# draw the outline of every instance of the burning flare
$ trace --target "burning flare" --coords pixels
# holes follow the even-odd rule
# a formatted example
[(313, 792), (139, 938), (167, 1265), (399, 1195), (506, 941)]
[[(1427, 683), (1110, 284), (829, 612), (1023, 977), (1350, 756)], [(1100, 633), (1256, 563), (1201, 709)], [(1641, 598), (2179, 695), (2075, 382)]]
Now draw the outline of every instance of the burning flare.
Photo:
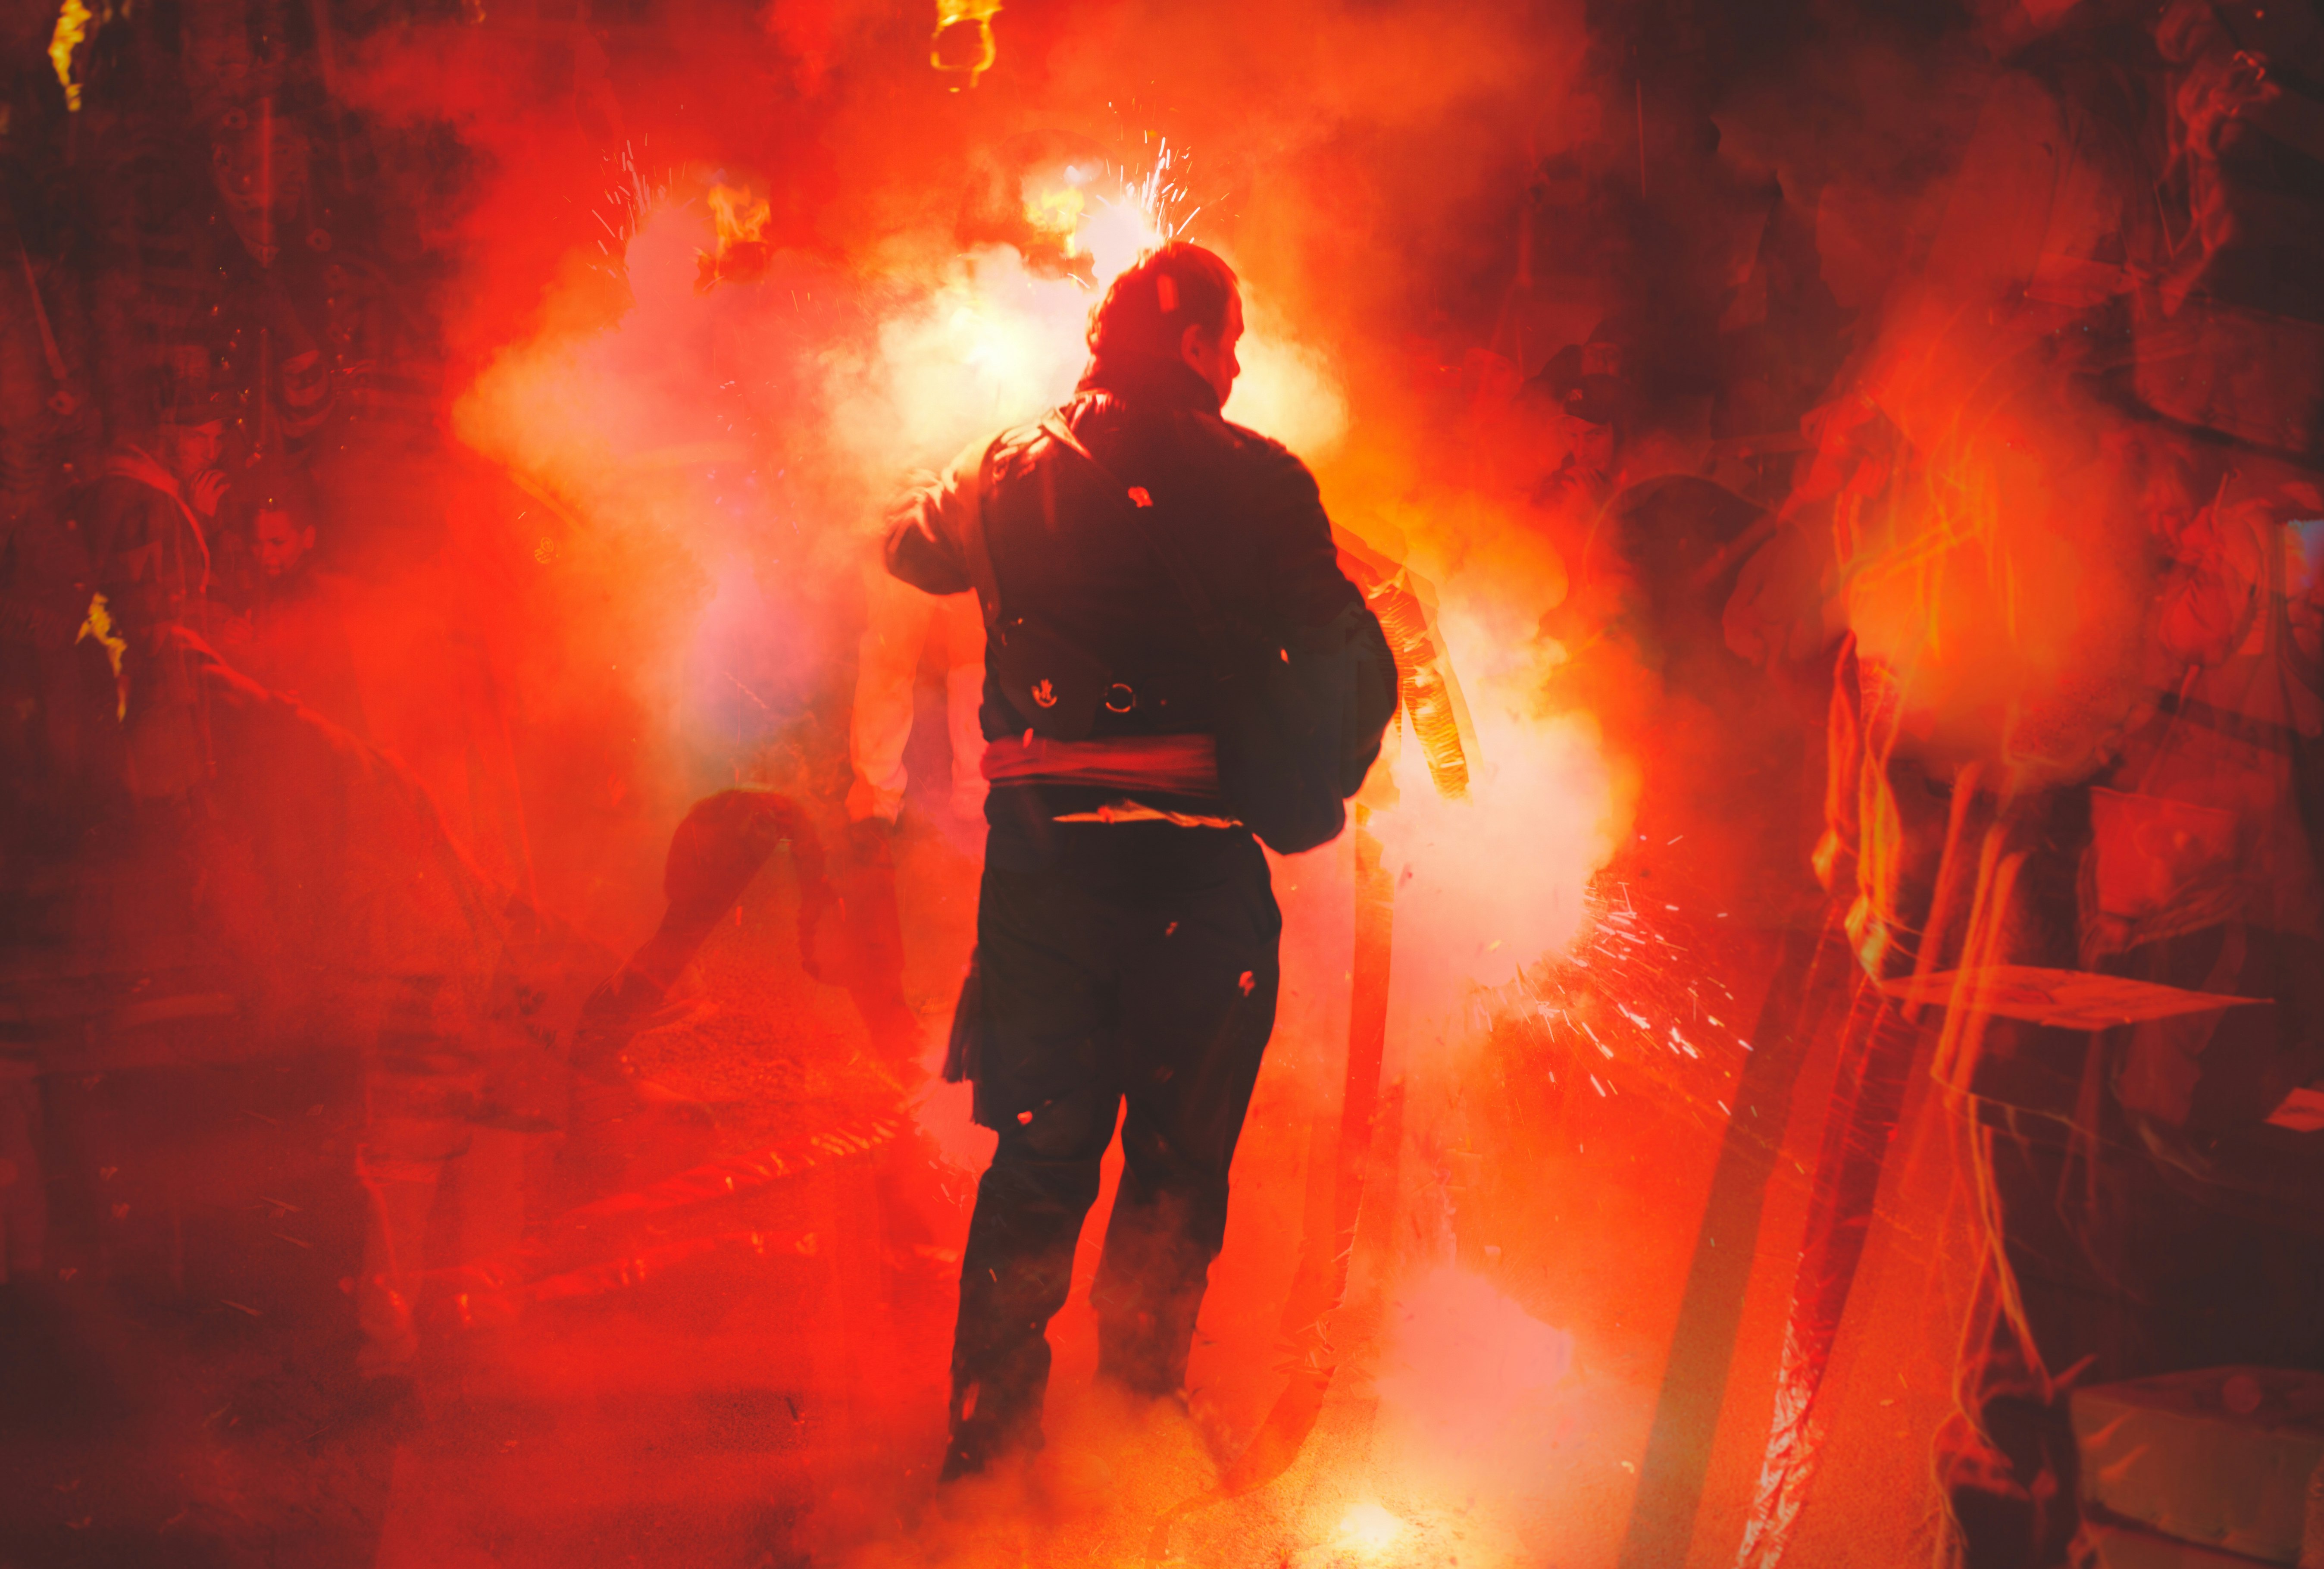
[(1398, 1517), (1377, 1503), (1363, 1503), (1351, 1508), (1340, 1521), (1336, 1547), (1374, 1560), (1391, 1550), (1404, 1532), (1404, 1523)]
[[(970, 88), (997, 61), (997, 45), (990, 22), (1001, 7), (999, 0), (937, 0), (938, 19), (931, 44), (931, 65), (939, 71), (966, 72)], [(947, 35), (957, 30), (973, 29), (972, 43), (976, 57), (966, 64), (946, 59)]]
[(47, 52), (65, 96), (69, 112), (81, 108), (81, 85), (72, 78), (73, 57), (85, 39), (93, 15), (82, 0), (62, 0)]
[(1069, 183), (1028, 196), (1024, 208), (1026, 219), (1037, 234), (1054, 243), (1068, 259), (1080, 254), (1077, 234), (1085, 210), (1083, 191)]
[(713, 187), (705, 198), (716, 227), (715, 253), (697, 252), (696, 292), (708, 294), (721, 281), (750, 281), (765, 275), (772, 256), (764, 235), (771, 217), (768, 200), (754, 198), (749, 189), (717, 185)]

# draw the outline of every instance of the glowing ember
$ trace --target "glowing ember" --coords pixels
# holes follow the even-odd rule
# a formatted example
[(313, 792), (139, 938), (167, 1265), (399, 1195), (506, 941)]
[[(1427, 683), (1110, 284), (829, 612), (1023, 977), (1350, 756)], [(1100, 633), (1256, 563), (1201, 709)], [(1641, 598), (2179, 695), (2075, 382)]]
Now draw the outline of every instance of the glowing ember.
[(1405, 1531), (1405, 1522), (1380, 1505), (1368, 1502), (1351, 1509), (1339, 1523), (1338, 1548), (1377, 1558), (1392, 1549)]

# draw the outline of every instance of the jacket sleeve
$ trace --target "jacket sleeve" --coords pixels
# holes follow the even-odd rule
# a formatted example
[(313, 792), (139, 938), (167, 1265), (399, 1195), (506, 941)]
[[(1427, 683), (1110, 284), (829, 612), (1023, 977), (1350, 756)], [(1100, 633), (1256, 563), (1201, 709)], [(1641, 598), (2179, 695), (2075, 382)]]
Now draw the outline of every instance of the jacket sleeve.
[(1346, 609), (1362, 604), (1359, 591), (1341, 569), (1338, 549), (1313, 475), (1295, 455), (1269, 441), (1263, 449), (1254, 488), (1260, 515), (1256, 521), (1272, 559), (1266, 562), (1261, 580), (1271, 586), (1267, 613), (1286, 630), (1323, 626)]
[(1351, 665), (1351, 716), (1343, 730), (1342, 794), (1353, 795), (1379, 753), (1387, 726), (1395, 719), (1400, 702), (1397, 668), (1377, 618), (1369, 609), (1359, 609), (1352, 618), (1349, 654)]
[(1385, 728), (1396, 715), (1398, 700), (1397, 669), (1379, 623), (1340, 565), (1340, 553), (1314, 476), (1293, 454), (1270, 443), (1259, 491), (1268, 538), (1275, 540), (1276, 558), (1268, 581), (1280, 586), (1272, 610), (1292, 634), (1320, 634), (1330, 641), (1343, 668), (1345, 707), (1342, 726), (1342, 796), (1352, 794), (1379, 754)]
[(964, 450), (941, 475), (913, 487), (890, 507), (884, 523), (883, 559), (890, 575), (927, 593), (941, 595), (963, 593), (974, 586), (966, 559), (965, 536), (970, 510), (977, 505), (979, 474), (991, 443), (979, 441)]

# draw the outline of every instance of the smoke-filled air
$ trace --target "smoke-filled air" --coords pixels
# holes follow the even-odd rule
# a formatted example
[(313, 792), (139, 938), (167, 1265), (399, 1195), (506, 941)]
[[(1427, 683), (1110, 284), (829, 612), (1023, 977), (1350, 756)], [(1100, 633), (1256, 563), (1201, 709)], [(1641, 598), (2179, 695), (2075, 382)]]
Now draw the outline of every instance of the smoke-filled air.
[(1317, 1569), (2128, 1569), (2324, 1561), (2324, 13), (2314, 0), (1550, 0), (1462, 6), (1379, 0), (23, 0), (0, 39), (0, 1564), (317, 1569), (1007, 1569), (1138, 1564)]

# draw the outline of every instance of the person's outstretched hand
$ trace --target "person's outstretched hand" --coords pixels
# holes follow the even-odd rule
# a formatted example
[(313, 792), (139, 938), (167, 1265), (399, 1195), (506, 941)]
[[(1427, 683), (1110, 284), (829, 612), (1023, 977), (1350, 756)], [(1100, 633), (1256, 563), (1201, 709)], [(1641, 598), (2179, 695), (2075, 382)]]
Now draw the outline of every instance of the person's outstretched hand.
[(204, 520), (213, 519), (229, 483), (227, 475), (219, 469), (208, 469), (196, 475), (189, 487), (188, 500), (192, 510)]

